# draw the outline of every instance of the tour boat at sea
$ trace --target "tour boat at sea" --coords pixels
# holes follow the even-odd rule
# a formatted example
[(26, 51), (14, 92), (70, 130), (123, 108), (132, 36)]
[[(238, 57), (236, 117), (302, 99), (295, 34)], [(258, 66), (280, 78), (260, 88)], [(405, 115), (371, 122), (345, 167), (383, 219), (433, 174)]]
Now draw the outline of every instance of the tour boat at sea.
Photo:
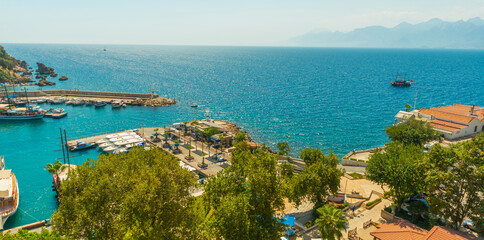
[(409, 80), (405, 79), (406, 78), (401, 79), (397, 77), (392, 83), (391, 81), (391, 85), (397, 87), (410, 87), (413, 82), (413, 80)]
[(5, 169), (4, 157), (0, 155), (0, 201), (1, 217), (1, 221), (0, 230), (2, 230), (5, 223), (9, 217), (15, 214), (18, 208), (19, 200), (19, 191), (18, 182), (16, 177), (14, 173), (9, 169)]

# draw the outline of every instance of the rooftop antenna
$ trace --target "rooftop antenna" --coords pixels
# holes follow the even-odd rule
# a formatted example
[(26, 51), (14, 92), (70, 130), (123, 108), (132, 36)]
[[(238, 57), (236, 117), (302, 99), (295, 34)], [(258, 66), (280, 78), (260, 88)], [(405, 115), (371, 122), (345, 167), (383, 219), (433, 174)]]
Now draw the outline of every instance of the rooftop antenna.
[(414, 103), (414, 109), (416, 110), (417, 109), (416, 106), (418, 94), (418, 90), (417, 89)]

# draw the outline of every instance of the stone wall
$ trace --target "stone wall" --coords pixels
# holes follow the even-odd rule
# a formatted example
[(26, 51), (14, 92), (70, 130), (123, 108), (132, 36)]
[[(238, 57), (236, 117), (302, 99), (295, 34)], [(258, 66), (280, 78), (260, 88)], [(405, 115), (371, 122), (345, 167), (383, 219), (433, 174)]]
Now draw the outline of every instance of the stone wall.
[[(86, 91), (64, 90), (44, 90), (40, 91), (28, 91), (27, 93), (29, 97), (53, 96), (64, 96), (66, 95), (72, 97), (83, 97), (104, 98), (114, 98), (135, 99), (133, 98), (149, 99), (151, 98), (151, 94), (132, 93), (110, 92)], [(25, 92), (18, 92), (18, 97), (25, 97)], [(158, 93), (153, 95), (154, 98), (158, 97)]]

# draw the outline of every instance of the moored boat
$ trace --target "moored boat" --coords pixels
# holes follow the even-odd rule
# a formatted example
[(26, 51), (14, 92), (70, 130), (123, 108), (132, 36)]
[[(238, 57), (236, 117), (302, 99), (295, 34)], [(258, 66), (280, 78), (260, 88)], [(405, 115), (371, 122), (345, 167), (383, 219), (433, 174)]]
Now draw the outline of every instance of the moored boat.
[(15, 214), (18, 208), (19, 200), (19, 190), (18, 183), (17, 179), (15, 175), (10, 169), (6, 170), (3, 156), (0, 156), (0, 197), (1, 223), (0, 230), (2, 230), (5, 223), (9, 217)]
[(113, 146), (108, 146), (110, 147), (103, 148), (103, 150), (104, 152), (111, 153), (117, 149), (119, 149), (117, 147)]
[(113, 101), (111, 104), (112, 108), (119, 108), (123, 107), (123, 102), (121, 101)]
[(69, 147), (69, 150), (72, 151), (82, 150), (90, 148), (95, 146), (95, 144), (94, 143), (78, 142), (77, 141), (76, 145), (72, 146)]
[(93, 104), (95, 108), (103, 107), (107, 105), (108, 104), (104, 101), (95, 101)]

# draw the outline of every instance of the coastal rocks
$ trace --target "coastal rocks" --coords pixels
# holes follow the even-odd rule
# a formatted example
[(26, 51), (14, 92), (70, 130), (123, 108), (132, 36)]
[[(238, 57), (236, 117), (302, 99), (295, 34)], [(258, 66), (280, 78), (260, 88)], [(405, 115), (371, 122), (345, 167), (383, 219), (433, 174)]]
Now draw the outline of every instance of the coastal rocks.
[(54, 73), (54, 68), (48, 67), (45, 65), (41, 63), (37, 62), (37, 68), (38, 66), (37, 72), (40, 74), (45, 75), (49, 75), (53, 73)]
[(68, 77), (64, 76), (62, 76), (58, 79), (61, 81), (69, 80), (68, 79)]
[(18, 59), (13, 58), (12, 61), (14, 69), (16, 67), (20, 69), (24, 69), (22, 70), (27, 71), (28, 66), (29, 67), (27, 63), (25, 62), (27, 61), (16, 60)]
[(57, 77), (59, 75), (56, 73), (52, 73), (51, 72), (50, 77)]
[(51, 86), (56, 84), (53, 82), (48, 81), (44, 79), (42, 79), (36, 84), (39, 86)]
[[(177, 103), (175, 100), (162, 97), (157, 97), (157, 98), (145, 100), (144, 101), (143, 105), (146, 106), (150, 106), (154, 107), (159, 106), (165, 106), (172, 105)], [(133, 101), (136, 102), (137, 100)]]

